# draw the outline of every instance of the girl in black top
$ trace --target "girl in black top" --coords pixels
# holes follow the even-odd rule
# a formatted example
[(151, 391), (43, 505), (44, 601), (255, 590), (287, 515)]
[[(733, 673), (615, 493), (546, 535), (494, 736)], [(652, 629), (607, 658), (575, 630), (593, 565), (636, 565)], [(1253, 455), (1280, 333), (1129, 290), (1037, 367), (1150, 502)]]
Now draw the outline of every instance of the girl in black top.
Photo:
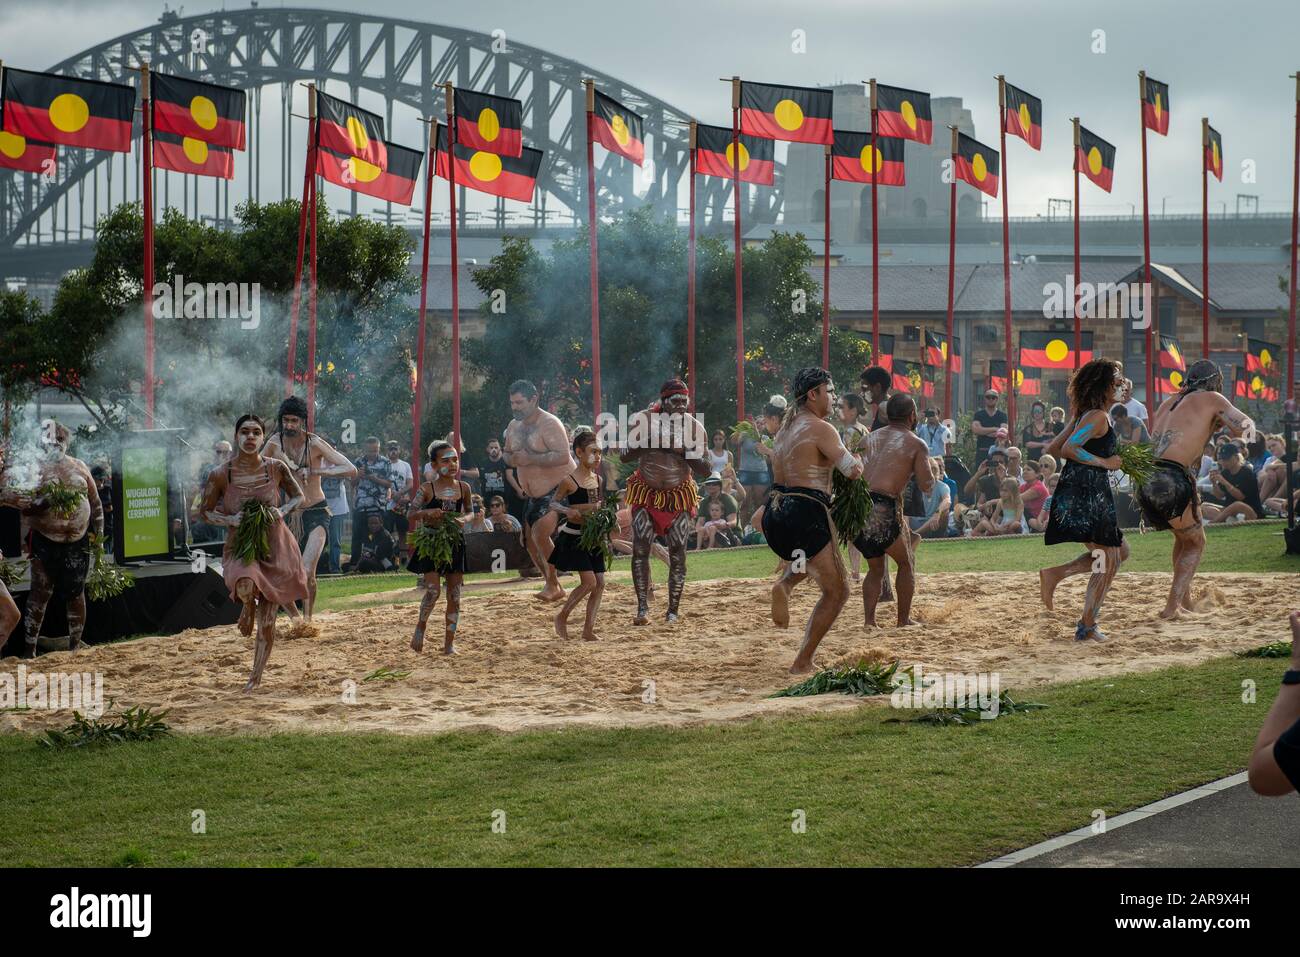
[(1088, 550), (1073, 561), (1040, 571), (1040, 595), (1050, 611), (1054, 589), (1060, 581), (1071, 575), (1091, 572), (1082, 615), (1076, 627), (1075, 640), (1105, 640), (1096, 623), (1097, 614), (1106, 593), (1129, 550), (1120, 530), (1108, 472), (1119, 468), (1118, 441), (1106, 411), (1118, 397), (1123, 378), (1122, 367), (1114, 360), (1097, 358), (1082, 366), (1072, 377), (1068, 392), (1075, 417), (1047, 449), (1047, 453), (1066, 460), (1050, 505), (1045, 544), (1083, 542)]
[[(602, 455), (596, 433), (582, 430), (573, 439), (573, 452), (579, 466), (574, 473), (562, 480), (556, 491), (552, 510), (563, 513), (564, 519), (557, 530), (555, 546), (548, 560), (557, 570), (578, 572), (581, 584), (570, 592), (554, 620), (556, 633), (561, 638), (567, 638), (567, 620), (572, 610), (585, 598), (587, 603), (582, 637), (586, 640), (600, 640), (593, 627), (604, 590), (605, 559), (601, 549), (582, 549), (580, 541), (584, 516), (599, 507), (604, 497)], [(561, 505), (558, 500), (566, 498), (568, 505)]]
[[(467, 483), (458, 480), (459, 456), (449, 443), (437, 441), (429, 446), (428, 457), (435, 474), (434, 481), (421, 484), (407, 516), (412, 529), (424, 524), (435, 526), (444, 521), (464, 521), (470, 510), (471, 492)], [(418, 558), (413, 547), (407, 569), (423, 576), (424, 597), (421, 602), (417, 624), (410, 647), (417, 652), (422, 650), (427, 621), (440, 595), (440, 578), (445, 579), (448, 591), (445, 618), (444, 654), (454, 654), (454, 639), (458, 626), (463, 578), (467, 567), (464, 546), (454, 549), (450, 564), (438, 565), (431, 559)]]
[(1225, 443), (1218, 452), (1218, 467), (1211, 471), (1208, 476), (1212, 491), (1204, 497), (1203, 514), (1213, 523), (1223, 523), (1237, 515), (1242, 515), (1247, 520), (1254, 520), (1263, 516), (1264, 510), (1260, 495), (1257, 477), (1252, 467), (1244, 459), (1236, 443)]
[(1046, 419), (1046, 406), (1040, 401), (1035, 401), (1031, 408), (1031, 421), (1022, 431), (1022, 447), (1025, 459), (1031, 461), (1037, 461), (1046, 451), (1056, 433), (1050, 427)]

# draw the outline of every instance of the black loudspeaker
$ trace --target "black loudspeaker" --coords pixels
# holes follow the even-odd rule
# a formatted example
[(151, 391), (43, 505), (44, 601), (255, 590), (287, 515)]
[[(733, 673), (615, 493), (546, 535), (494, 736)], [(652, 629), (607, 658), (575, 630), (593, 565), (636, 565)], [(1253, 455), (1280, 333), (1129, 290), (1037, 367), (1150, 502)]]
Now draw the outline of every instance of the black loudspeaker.
[(200, 575), (192, 575), (193, 580), (184, 591), (172, 601), (164, 613), (158, 628), (161, 634), (173, 634), (189, 628), (204, 628), (219, 625), (233, 624), (238, 621), (241, 609), (239, 603), (230, 599), (229, 592), (222, 575), (210, 566)]

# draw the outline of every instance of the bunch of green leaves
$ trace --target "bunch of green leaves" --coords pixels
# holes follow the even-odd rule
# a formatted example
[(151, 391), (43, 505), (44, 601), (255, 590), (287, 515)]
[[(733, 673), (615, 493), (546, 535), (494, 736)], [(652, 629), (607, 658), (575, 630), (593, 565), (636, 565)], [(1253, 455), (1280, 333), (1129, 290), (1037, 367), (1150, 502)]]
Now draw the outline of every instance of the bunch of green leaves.
[(398, 680), (406, 677), (410, 675), (411, 671), (398, 671), (386, 667), (382, 667), (366, 675), (362, 681), (393, 680)]
[(866, 481), (861, 478), (849, 479), (836, 469), (832, 473), (832, 499), (830, 509), (831, 518), (838, 533), (840, 545), (845, 548), (857, 538), (865, 528), (872, 509), (872, 502)]
[(889, 664), (861, 659), (855, 665), (832, 669), (822, 669), (803, 681), (770, 695), (770, 697), (794, 697), (836, 693), (863, 696), (872, 696), (891, 692), (893, 685), (893, 678), (899, 664), (897, 660)]
[(37, 490), (37, 496), (42, 499), (52, 512), (56, 515), (63, 518), (69, 518), (76, 514), (81, 500), (87, 496), (85, 487), (78, 487), (56, 480), (51, 480), (41, 485)]
[(731, 433), (732, 439), (749, 439), (762, 444), (770, 448), (773, 446), (773, 439), (760, 431), (752, 421), (744, 420), (733, 426)]
[(968, 726), (977, 725), (982, 721), (990, 720), (1013, 714), (1021, 714), (1048, 707), (1045, 703), (1019, 702), (1012, 698), (1009, 691), (1002, 691), (999, 696), (997, 709), (983, 710), (977, 707), (946, 707), (922, 711), (909, 718), (889, 718), (886, 723), (913, 723)]
[(276, 519), (276, 511), (270, 506), (256, 498), (250, 498), (245, 500), (241, 507), (240, 520), (234, 531), (232, 541), (232, 551), (238, 560), (247, 565), (270, 559), (270, 530)]
[(24, 561), (10, 561), (0, 556), (0, 583), (7, 588), (11, 589), (24, 580), (26, 569), (28, 563)]
[(614, 492), (605, 498), (597, 508), (587, 513), (584, 517), (579, 545), (581, 549), (588, 551), (599, 550), (603, 557), (605, 570), (611, 566), (613, 558), (611, 539), (613, 533), (618, 527), (618, 493)]
[(1289, 658), (1292, 653), (1292, 643), (1288, 641), (1278, 641), (1249, 650), (1237, 653), (1237, 657), (1254, 658)]
[(1155, 469), (1155, 458), (1153, 446), (1149, 443), (1140, 442), (1129, 445), (1121, 445), (1118, 452), (1121, 462), (1121, 470), (1130, 480), (1132, 487), (1136, 490), (1141, 488), (1151, 477)]
[(42, 746), (52, 750), (63, 750), (99, 744), (118, 743), (153, 740), (170, 734), (171, 730), (165, 719), (168, 711), (155, 712), (146, 706), (138, 706), (116, 713), (107, 713), (99, 718), (89, 718), (75, 711), (73, 723), (61, 731), (49, 730), (38, 740)]
[(448, 512), (437, 525), (422, 524), (411, 537), (411, 546), (421, 560), (431, 560), (437, 567), (447, 567), (451, 565), (455, 550), (463, 546), (464, 540), (462, 523), (453, 515)]
[(135, 584), (134, 577), (117, 565), (106, 560), (102, 539), (95, 537), (92, 541), (92, 569), (86, 580), (86, 593), (90, 600), (99, 601), (118, 596)]

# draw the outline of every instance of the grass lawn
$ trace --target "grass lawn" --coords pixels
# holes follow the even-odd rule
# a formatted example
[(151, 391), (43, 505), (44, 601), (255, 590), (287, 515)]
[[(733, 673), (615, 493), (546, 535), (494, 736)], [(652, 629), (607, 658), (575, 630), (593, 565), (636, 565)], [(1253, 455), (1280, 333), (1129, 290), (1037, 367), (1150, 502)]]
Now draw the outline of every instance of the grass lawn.
[[(1041, 535), (1010, 538), (925, 541), (918, 551), (918, 571), (928, 574), (956, 571), (1032, 571), (1068, 560), (1079, 553), (1079, 547), (1067, 544), (1045, 547)], [(1212, 526), (1207, 528), (1207, 547), (1200, 572), (1300, 572), (1300, 557), (1285, 555), (1281, 522), (1237, 526)], [(689, 553), (687, 563), (689, 580), (768, 577), (775, 570), (776, 558), (766, 546)], [(403, 588), (414, 584), (414, 576), (406, 573), (322, 579), (319, 590), (320, 609), (329, 610), (342, 597)], [(1170, 572), (1172, 541), (1170, 533), (1128, 534), (1132, 555), (1121, 571)], [(514, 573), (470, 575), (466, 581), (511, 580)], [(630, 574), (630, 559), (620, 558), (613, 564), (613, 573)], [(656, 581), (666, 581), (666, 567), (654, 560), (652, 564)]]
[[(905, 865), (969, 865), (1088, 823), (1098, 807), (1110, 816), (1241, 769), (1277, 686), (1280, 661), (1226, 658), (1193, 667), (1052, 687), (1032, 695), (1050, 708), (965, 728), (886, 723), (896, 712), (872, 705), (842, 713), (684, 729), (588, 730), (503, 735), (481, 732), (430, 737), (291, 735), (256, 737), (192, 736), (58, 753), (46, 752), (30, 736), (0, 736), (0, 855), (10, 865)], [(1241, 682), (1257, 682), (1258, 702), (1241, 703)], [(192, 811), (205, 811), (207, 833), (191, 833)], [(806, 833), (792, 833), (792, 814), (806, 813)], [(495, 810), (505, 811), (505, 834), (490, 829)]]

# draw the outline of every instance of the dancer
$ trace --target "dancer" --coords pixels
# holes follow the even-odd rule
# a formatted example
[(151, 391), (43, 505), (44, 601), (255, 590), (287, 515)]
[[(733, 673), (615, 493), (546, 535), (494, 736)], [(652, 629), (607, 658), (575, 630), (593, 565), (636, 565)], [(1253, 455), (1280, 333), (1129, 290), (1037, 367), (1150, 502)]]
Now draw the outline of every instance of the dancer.
[(661, 386), (659, 410), (647, 409), (628, 418), (627, 447), (619, 451), (621, 460), (639, 462), (636, 471), (627, 479), (625, 500), (631, 508), (633, 540), (632, 575), (638, 605), (633, 625), (648, 625), (651, 581), (650, 554), (656, 536), (666, 536), (669, 559), (667, 622), (677, 622), (686, 578), (686, 548), (700, 498), (692, 475), (709, 476), (704, 426), (690, 414), (689, 388), (679, 379), (670, 379)]
[(607, 493), (602, 466), (602, 452), (596, 433), (584, 430), (574, 437), (572, 451), (579, 464), (574, 473), (562, 480), (556, 491), (556, 499), (567, 499), (567, 506), (554, 502), (551, 509), (564, 515), (566, 520), (560, 524), (556, 543), (548, 561), (559, 571), (576, 572), (581, 580), (579, 586), (571, 591), (554, 619), (556, 634), (563, 639), (568, 639), (567, 622), (571, 611), (585, 598), (587, 602), (582, 638), (591, 641), (600, 640), (595, 631), (595, 622), (603, 594), (606, 566), (603, 552), (599, 549), (582, 549), (580, 542), (585, 516), (600, 507)]
[[(422, 483), (413, 501), (408, 517), (413, 528), (422, 525), (436, 526), (445, 521), (464, 522), (470, 515), (472, 494), (468, 484), (458, 479), (459, 455), (451, 445), (442, 441), (436, 441), (428, 447), (428, 459), (434, 470), (434, 480)], [(447, 597), (443, 654), (455, 654), (454, 641), (458, 627), (463, 579), (467, 567), (465, 549), (462, 545), (454, 549), (449, 564), (438, 565), (431, 559), (419, 558), (413, 545), (408, 563), (408, 570), (423, 576), (424, 595), (420, 605), (418, 620), (410, 647), (417, 652), (422, 651), (427, 621), (440, 596), (440, 578), (446, 581)]]
[(1224, 377), (1213, 361), (1202, 359), (1189, 366), (1179, 392), (1163, 401), (1153, 417), (1153, 444), (1156, 460), (1154, 473), (1135, 495), (1147, 523), (1158, 530), (1172, 530), (1174, 537), (1172, 561), (1173, 579), (1165, 608), (1159, 614), (1162, 619), (1178, 619), (1183, 612), (1194, 610), (1191, 598), (1191, 584), (1206, 547), (1196, 484), (1204, 446), (1221, 426), (1237, 437), (1254, 431), (1254, 422), (1221, 394)]
[(772, 461), (774, 480), (763, 509), (762, 529), (771, 550), (787, 563), (771, 591), (771, 618), (779, 628), (789, 627), (789, 593), (810, 573), (822, 592), (806, 625), (804, 638), (789, 671), (795, 675), (811, 672), (816, 648), (839, 614), (848, 596), (848, 583), (830, 513), (831, 468), (835, 468), (851, 479), (862, 475), (862, 462), (843, 445), (836, 428), (827, 420), (833, 387), (829, 371), (816, 367), (800, 369), (793, 382), (793, 397), (775, 440)]
[(569, 439), (563, 424), (557, 417), (540, 408), (538, 390), (534, 384), (526, 380), (516, 380), (508, 389), (513, 420), (506, 429), (503, 456), (507, 464), (516, 469), (517, 480), (527, 496), (523, 519), (524, 542), (534, 565), (544, 574), (545, 584), (536, 597), (544, 601), (557, 601), (565, 596), (556, 573), (548, 561), (553, 545), (551, 538), (559, 518), (550, 509), (558, 485), (576, 466), (571, 453)]
[(301, 526), (298, 542), (307, 583), (307, 593), (303, 600), (303, 616), (306, 622), (311, 622), (317, 589), (317, 564), (328, 537), (331, 515), (321, 483), (322, 475), (351, 480), (356, 476), (356, 468), (345, 456), (316, 434), (306, 431), (307, 409), (305, 402), (296, 396), (289, 396), (280, 405), (277, 416), (277, 431), (267, 439), (263, 454), (281, 460), (293, 470), (295, 479), (303, 490), (306, 504), (300, 512)]
[[(274, 644), (276, 613), (280, 606), (291, 607), (294, 602), (307, 596), (307, 574), (298, 544), (283, 518), (303, 501), (304, 494), (290, 467), (280, 459), (260, 453), (265, 441), (265, 425), (257, 415), (245, 414), (235, 422), (235, 456), (221, 467), (214, 468), (209, 476), (200, 513), (207, 523), (236, 530), (241, 521), (244, 502), (256, 498), (275, 512), (269, 535), (269, 557), (246, 564), (235, 553), (236, 532), (228, 532), (223, 551), (222, 574), (232, 599), (243, 603), (238, 631), (247, 637), (257, 627), (253, 669), (244, 690), (247, 694), (257, 687)], [(281, 491), (288, 499), (280, 505)]]
[[(20, 508), (31, 529), (30, 566), (31, 586), (26, 606), (26, 641), (22, 656), (35, 659), (38, 639), (48, 605), (56, 589), (65, 597), (70, 651), (79, 650), (86, 619), (85, 583), (89, 572), (94, 538), (103, 538), (104, 514), (96, 483), (85, 463), (67, 454), (71, 434), (65, 425), (48, 419), (43, 425), (40, 443), (43, 452), (35, 496), (11, 496), (11, 502)], [(53, 481), (70, 487), (79, 493), (76, 506), (70, 515), (56, 514), (39, 488)]]
[(1075, 640), (1106, 640), (1097, 625), (1097, 614), (1122, 561), (1128, 557), (1129, 548), (1120, 531), (1108, 471), (1120, 469), (1117, 438), (1106, 411), (1119, 397), (1123, 382), (1122, 365), (1113, 359), (1097, 358), (1083, 365), (1073, 375), (1067, 388), (1074, 419), (1048, 446), (1048, 454), (1066, 459), (1053, 495), (1045, 537), (1045, 545), (1068, 541), (1085, 543), (1087, 551), (1073, 561), (1040, 571), (1040, 597), (1050, 611), (1056, 586), (1066, 577), (1091, 572), (1082, 614), (1075, 631)]
[(864, 473), (873, 506), (866, 525), (855, 541), (856, 547), (868, 561), (868, 571), (862, 586), (865, 624), (870, 627), (876, 627), (875, 613), (878, 601), (882, 599), (881, 586), (887, 575), (886, 556), (893, 559), (897, 567), (895, 586), (898, 626), (912, 626), (910, 611), (915, 589), (914, 549), (921, 537), (911, 530), (904, 516), (903, 492), (914, 478), (921, 494), (929, 494), (935, 482), (926, 442), (916, 435), (917, 411), (914, 399), (907, 393), (896, 393), (885, 402), (884, 409), (888, 425), (874, 430), (868, 435), (863, 453), (866, 464)]

